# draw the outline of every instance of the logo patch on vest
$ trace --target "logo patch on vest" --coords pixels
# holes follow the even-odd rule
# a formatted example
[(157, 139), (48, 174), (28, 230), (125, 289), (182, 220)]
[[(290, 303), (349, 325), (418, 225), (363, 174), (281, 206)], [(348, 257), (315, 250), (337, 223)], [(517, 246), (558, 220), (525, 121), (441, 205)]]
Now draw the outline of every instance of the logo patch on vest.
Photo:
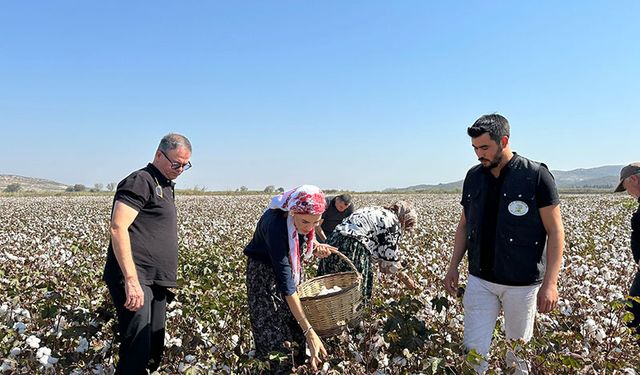
[(508, 210), (512, 215), (517, 216), (523, 216), (528, 213), (529, 209), (528, 205), (525, 202), (521, 201), (512, 201), (508, 206)]

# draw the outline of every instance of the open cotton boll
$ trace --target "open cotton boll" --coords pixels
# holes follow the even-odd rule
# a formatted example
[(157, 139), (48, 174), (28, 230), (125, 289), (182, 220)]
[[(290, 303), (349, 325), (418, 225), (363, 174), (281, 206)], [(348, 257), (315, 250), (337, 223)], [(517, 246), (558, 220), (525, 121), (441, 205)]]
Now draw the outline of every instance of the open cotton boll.
[(318, 292), (317, 296), (321, 296), (337, 292), (342, 290), (343, 289), (338, 286), (335, 286), (331, 288), (327, 289), (327, 288), (323, 286), (319, 293)]

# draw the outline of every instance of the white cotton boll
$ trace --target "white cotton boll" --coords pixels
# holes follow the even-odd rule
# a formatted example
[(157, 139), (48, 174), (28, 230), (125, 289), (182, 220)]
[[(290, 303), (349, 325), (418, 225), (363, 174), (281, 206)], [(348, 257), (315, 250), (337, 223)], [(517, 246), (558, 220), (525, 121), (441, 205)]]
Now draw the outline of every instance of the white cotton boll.
[(27, 328), (25, 324), (21, 322), (16, 322), (15, 324), (14, 322), (13, 329), (14, 329), (20, 334), (24, 333), (26, 329)]
[(606, 334), (604, 330), (600, 328), (600, 329), (597, 330), (595, 334), (595, 339), (601, 344), (606, 336)]
[(405, 357), (409, 359), (412, 357), (412, 353), (406, 348), (404, 348), (402, 352)]
[(37, 358), (38, 362), (45, 366), (49, 364), (49, 356), (47, 355), (43, 355)]
[(178, 366), (178, 372), (180, 373), (184, 373), (186, 369), (186, 367), (185, 363), (181, 362), (180, 362)]
[(40, 347), (40, 339), (33, 335), (31, 335), (26, 339), (26, 343), (27, 343), (29, 347), (36, 349)]
[(83, 353), (88, 350), (89, 346), (88, 340), (86, 338), (82, 337), (79, 340), (79, 344), (76, 348), (75, 351), (79, 353)]
[(3, 316), (7, 315), (7, 314), (9, 310), (9, 306), (6, 304), (2, 304), (0, 307), (0, 317)]
[(37, 358), (40, 358), (44, 356), (50, 356), (52, 350), (46, 347), (42, 347), (37, 350), (36, 355)]
[(326, 374), (330, 368), (330, 366), (329, 362), (325, 362), (322, 367), (322, 374)]
[(43, 365), (47, 367), (49, 367), (58, 362), (58, 358), (56, 358), (51, 356), (51, 350), (46, 347), (42, 347), (37, 350), (36, 356), (39, 362)]
[(598, 302), (595, 307), (595, 311), (601, 311), (606, 307), (600, 302)]
[(225, 327), (226, 323), (224, 320), (219, 320), (218, 325), (220, 329), (221, 327), (221, 329)]
[(0, 373), (1, 373), (13, 370), (12, 362), (11, 362), (8, 360), (4, 360), (2, 364), (0, 366)]
[(9, 357), (12, 358), (16, 357), (20, 355), (22, 351), (20, 348), (16, 347), (15, 347), (10, 350)]
[(384, 353), (383, 353), (379, 355), (378, 360), (379, 364), (380, 364), (384, 367), (388, 367), (389, 363), (389, 359), (387, 355)]
[(172, 345), (173, 345), (177, 347), (181, 347), (182, 345), (182, 339), (180, 338), (171, 338), (168, 343), (170, 347)]
[(560, 311), (562, 315), (568, 316), (572, 314), (573, 312), (573, 310), (569, 302), (568, 301), (564, 301), (560, 307)]
[(195, 356), (191, 355), (187, 355), (186, 357), (185, 355), (185, 360), (187, 363), (191, 363), (195, 361)]
[(592, 333), (595, 332), (596, 328), (596, 324), (594, 320), (591, 318), (590, 318), (586, 320), (582, 327), (584, 331), (588, 333)]
[(231, 338), (233, 345), (233, 346), (237, 346), (239, 340), (239, 336), (235, 334), (234, 335), (233, 334)]
[(611, 340), (617, 345), (619, 345), (621, 343), (621, 339), (620, 337), (616, 337)]

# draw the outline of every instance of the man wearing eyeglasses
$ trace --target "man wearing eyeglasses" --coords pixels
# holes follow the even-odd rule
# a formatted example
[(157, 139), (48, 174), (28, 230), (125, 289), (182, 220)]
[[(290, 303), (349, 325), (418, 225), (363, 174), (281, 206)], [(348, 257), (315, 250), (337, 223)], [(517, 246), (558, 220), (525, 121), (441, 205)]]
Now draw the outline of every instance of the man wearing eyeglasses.
[(177, 219), (174, 198), (174, 180), (182, 173), (191, 167), (190, 159), (192, 150), (189, 140), (182, 135), (171, 133), (162, 138), (154, 156), (153, 162), (141, 169), (133, 172), (118, 184), (112, 208), (110, 231), (111, 237), (103, 276), (116, 308), (121, 343), (116, 374), (146, 374), (157, 369), (161, 361), (164, 344), (166, 305), (174, 297), (169, 288), (176, 287), (178, 251)]
[[(614, 191), (617, 192), (625, 191), (640, 203), (640, 162), (635, 162), (624, 167), (620, 172), (620, 179), (619, 183)], [(630, 242), (633, 258), (636, 264), (640, 264), (640, 206), (631, 217), (631, 240)], [(629, 324), (630, 327), (635, 328), (636, 333), (640, 334), (640, 304), (634, 300), (630, 300), (631, 304), (627, 309), (634, 314), (634, 319)], [(640, 271), (637, 271), (628, 294), (632, 297), (640, 297)]]

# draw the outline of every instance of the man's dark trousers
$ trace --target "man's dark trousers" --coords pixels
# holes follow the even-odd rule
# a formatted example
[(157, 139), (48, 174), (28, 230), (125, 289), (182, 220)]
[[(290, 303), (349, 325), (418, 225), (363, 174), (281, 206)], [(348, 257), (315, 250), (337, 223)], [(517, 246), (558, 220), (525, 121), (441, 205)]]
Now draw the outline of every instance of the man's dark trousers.
[(116, 308), (120, 338), (119, 359), (115, 374), (130, 375), (147, 374), (147, 368), (151, 372), (155, 371), (159, 366), (162, 356), (164, 345), (167, 298), (173, 294), (164, 287), (156, 285), (141, 285), (144, 295), (144, 305), (137, 311), (133, 312), (124, 307), (126, 296), (123, 284), (106, 283)]

